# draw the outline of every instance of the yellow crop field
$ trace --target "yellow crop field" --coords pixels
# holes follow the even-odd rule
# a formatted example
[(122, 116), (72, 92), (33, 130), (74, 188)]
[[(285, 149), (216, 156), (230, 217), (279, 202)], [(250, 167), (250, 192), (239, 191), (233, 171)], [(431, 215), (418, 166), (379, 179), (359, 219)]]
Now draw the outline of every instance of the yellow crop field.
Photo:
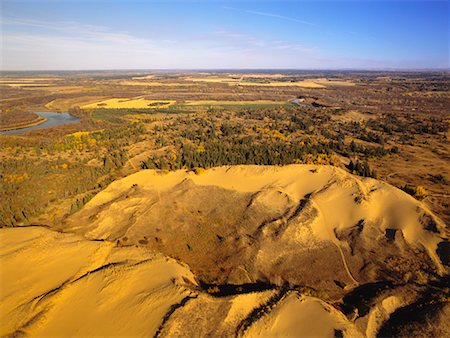
[(216, 83), (230, 83), (228, 84), (238, 83), (239, 81), (239, 79), (235, 79), (228, 77), (203, 77), (197, 78), (193, 77), (189, 77), (185, 79), (191, 81), (195, 82), (199, 82)]
[(42, 81), (46, 82), (47, 81), (54, 81), (61, 80), (58, 78), (2, 78), (1, 80), (0, 78), (0, 83), (32, 83)]
[(5, 85), (7, 85), (11, 87), (42, 87), (49, 86), (52, 84), (40, 83), (5, 83)]
[(166, 108), (174, 104), (177, 101), (171, 100), (149, 100), (142, 98), (129, 98), (131, 99), (123, 98), (114, 98), (93, 103), (82, 106), (81, 108), (92, 108), (90, 109), (97, 108)]
[(220, 83), (231, 85), (252, 86), (258, 86), (281, 87), (293, 87), (291, 86), (310, 88), (325, 88), (324, 84), (317, 83), (314, 81), (308, 81), (310, 80), (295, 82), (283, 82), (279, 81), (263, 82), (258, 82), (248, 81), (240, 79), (227, 77), (219, 78), (221, 77), (213, 78), (196, 78), (190, 77), (185, 79), (195, 82)]
[(288, 82), (270, 82), (266, 83), (250, 82), (242, 81), (244, 82), (239, 82), (239, 85), (246, 86), (259, 86), (280, 87), (289, 87), (296, 86), (294, 87), (314, 88), (325, 88), (325, 86), (321, 84), (314, 82), (310, 81)]
[[(308, 79), (300, 81), (294, 82), (279, 81), (261, 82), (250, 81), (246, 80), (247, 75), (240, 78), (234, 77), (188, 77), (185, 79), (194, 82), (221, 83), (230, 85), (253, 86), (283, 87), (293, 87), (316, 88), (325, 88), (328, 86), (352, 86), (356, 85), (352, 82), (343, 80), (340, 81), (336, 80), (330, 80), (326, 78), (312, 79)], [(250, 77), (254, 77), (265, 78), (265, 76), (254, 76), (250, 75)], [(281, 76), (272, 76), (272, 79), (283, 77)]]
[[(124, 81), (121, 82), (122, 85), (137, 86), (180, 86), (188, 84), (189, 82), (200, 83), (205, 83), (224, 84), (232, 86), (236, 85), (245, 86), (286, 87), (321, 88), (325, 88), (328, 86), (355, 86), (353, 82), (342, 80), (336, 80), (324, 78), (312, 79), (307, 79), (295, 82), (280, 81), (278, 80), (284, 76), (275, 74), (269, 77), (274, 81), (258, 82), (245, 79), (249, 77), (254, 78), (267, 78), (270, 76), (256, 75), (248, 75), (239, 77), (235, 76), (231, 77), (193, 77), (189, 76), (182, 79), (182, 81), (172, 82), (154, 82), (149, 78), (150, 81), (139, 81), (136, 79)], [(143, 80), (147, 78), (140, 78)]]

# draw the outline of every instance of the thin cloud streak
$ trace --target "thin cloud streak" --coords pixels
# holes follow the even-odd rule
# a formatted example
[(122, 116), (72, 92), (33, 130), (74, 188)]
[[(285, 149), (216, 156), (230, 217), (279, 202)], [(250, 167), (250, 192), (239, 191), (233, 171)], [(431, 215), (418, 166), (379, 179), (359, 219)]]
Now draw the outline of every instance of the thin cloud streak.
[[(8, 26), (15, 27), (31, 27), (44, 30), (54, 31), (67, 36), (69, 38), (83, 39), (84, 40), (102, 44), (106, 43), (124, 45), (151, 45), (152, 41), (148, 39), (139, 38), (123, 32), (113, 32), (109, 28), (104, 26), (80, 24), (76, 22), (67, 21), (53, 22), (25, 19), (10, 18), (0, 21), (0, 25), (4, 27)], [(36, 31), (27, 33), (30, 36), (39, 35), (44, 36)], [(6, 37), (7, 41), (9, 39), (9, 35), (13, 36), (15, 33), (9, 33)], [(63, 38), (60, 34), (57, 38)], [(47, 34), (50, 38), (53, 35)]]
[(293, 22), (300, 23), (306, 25), (317, 27), (319, 27), (319, 25), (311, 22), (306, 21), (291, 17), (280, 15), (273, 13), (263, 12), (259, 11), (247, 10), (237, 8), (226, 6), (222, 6), (221, 8), (229, 10), (232, 10), (250, 14), (261, 16), (270, 17)]
[(218, 42), (219, 38), (221, 43), (237, 49), (260, 49), (262, 48), (266, 50), (270, 49), (283, 50), (289, 50), (297, 52), (308, 53), (314, 53), (315, 48), (306, 47), (300, 44), (294, 42), (290, 42), (282, 40), (273, 40), (257, 38), (251, 35), (223, 30), (210, 33), (210, 36), (214, 37), (214, 41)]

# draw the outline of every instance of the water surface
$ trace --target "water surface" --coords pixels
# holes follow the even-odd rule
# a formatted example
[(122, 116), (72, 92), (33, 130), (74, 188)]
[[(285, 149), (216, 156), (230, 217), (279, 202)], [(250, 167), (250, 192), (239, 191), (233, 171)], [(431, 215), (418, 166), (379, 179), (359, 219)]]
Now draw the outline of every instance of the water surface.
[(32, 130), (49, 128), (69, 123), (74, 123), (79, 121), (80, 119), (72, 116), (66, 112), (62, 113), (48, 112), (34, 112), (38, 115), (47, 119), (48, 120), (40, 124), (28, 127), (13, 130), (5, 131), (0, 131), (0, 135), (15, 135), (24, 133)]
[(300, 106), (311, 108), (316, 108), (322, 106), (314, 102), (310, 104), (306, 103), (304, 103), (299, 99), (295, 99), (290, 101), (291, 102)]

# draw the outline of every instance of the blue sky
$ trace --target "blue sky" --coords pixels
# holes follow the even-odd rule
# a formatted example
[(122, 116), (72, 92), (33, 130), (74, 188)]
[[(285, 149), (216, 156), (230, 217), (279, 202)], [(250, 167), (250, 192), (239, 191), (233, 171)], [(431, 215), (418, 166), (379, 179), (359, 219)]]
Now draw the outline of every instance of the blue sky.
[(121, 1), (117, 0), (87, 1), (11, 1), (1, 0), (1, 65), (3, 70), (141, 69), (228, 69), (232, 68), (323, 69), (396, 69), (449, 68), (449, 1), (368, 1), (236, 1)]

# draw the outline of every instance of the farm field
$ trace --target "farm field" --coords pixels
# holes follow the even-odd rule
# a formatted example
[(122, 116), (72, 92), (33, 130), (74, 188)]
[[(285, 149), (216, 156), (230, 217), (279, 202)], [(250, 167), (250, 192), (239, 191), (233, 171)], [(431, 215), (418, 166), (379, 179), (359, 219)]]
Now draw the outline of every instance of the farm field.
[(44, 83), (30, 83), (27, 82), (23, 83), (7, 83), (5, 84), (11, 87), (43, 87), (50, 86), (50, 84)]
[(295, 87), (314, 88), (325, 88), (325, 86), (321, 84), (311, 81), (288, 82), (272, 82), (264, 83), (245, 81), (241, 81), (243, 82), (239, 82), (239, 85), (246, 86), (258, 86), (279, 87)]
[(328, 86), (353, 86), (356, 84), (350, 81), (340, 81), (326, 78), (308, 79), (293, 79), (287, 75), (277, 74), (271, 75), (265, 77), (260, 74), (249, 74), (247, 75), (231, 75), (228, 77), (185, 77), (184, 80), (189, 81), (197, 82), (216, 83), (232, 85), (251, 86), (283, 87), (297, 86), (307, 88), (325, 88)]
[(280, 87), (286, 87), (295, 86), (307, 88), (325, 88), (325, 86), (321, 84), (314, 81), (281, 82), (270, 80), (266, 82), (253, 81), (245, 80), (245, 78), (240, 79), (234, 78), (207, 78), (209, 77), (191, 78), (189, 77), (184, 80), (196, 82), (217, 83), (230, 85), (249, 86), (257, 86)]
[(113, 98), (115, 99), (110, 99), (85, 105), (80, 108), (90, 109), (88, 108), (110, 108), (114, 109), (129, 108), (166, 108), (175, 103), (175, 101), (148, 100), (143, 98)]

